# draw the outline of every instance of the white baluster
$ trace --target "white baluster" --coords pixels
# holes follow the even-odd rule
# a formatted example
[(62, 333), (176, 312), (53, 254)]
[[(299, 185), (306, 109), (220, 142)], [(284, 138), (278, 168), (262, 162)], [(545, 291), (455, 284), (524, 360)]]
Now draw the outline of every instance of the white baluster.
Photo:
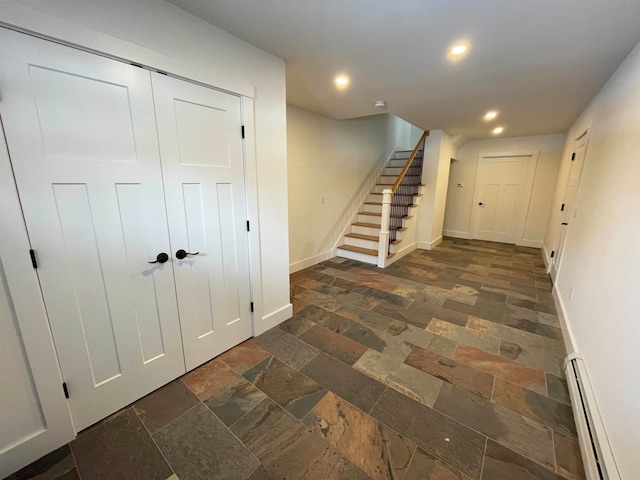
[(381, 220), (381, 230), (379, 236), (378, 256), (377, 265), (380, 268), (384, 268), (388, 253), (390, 232), (389, 231), (390, 217), (391, 211), (392, 193), (391, 189), (384, 189), (383, 192)]

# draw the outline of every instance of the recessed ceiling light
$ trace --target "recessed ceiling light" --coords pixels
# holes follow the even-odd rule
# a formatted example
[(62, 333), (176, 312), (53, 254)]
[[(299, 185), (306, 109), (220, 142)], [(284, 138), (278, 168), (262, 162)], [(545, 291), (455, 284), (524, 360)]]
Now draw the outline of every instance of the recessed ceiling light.
[(497, 116), (497, 112), (495, 111), (489, 111), (484, 115), (484, 119), (487, 120), (492, 120), (496, 118)]
[(492, 132), (494, 135), (501, 134), (503, 132), (504, 128), (505, 127), (497, 127), (493, 129)]
[(453, 47), (450, 52), (452, 55), (456, 55), (456, 56), (464, 54), (468, 49), (467, 45), (462, 44), (458, 44)]
[(350, 78), (345, 75), (337, 75), (335, 79), (335, 83), (338, 87), (342, 87), (342, 88), (346, 87), (349, 83), (349, 79)]

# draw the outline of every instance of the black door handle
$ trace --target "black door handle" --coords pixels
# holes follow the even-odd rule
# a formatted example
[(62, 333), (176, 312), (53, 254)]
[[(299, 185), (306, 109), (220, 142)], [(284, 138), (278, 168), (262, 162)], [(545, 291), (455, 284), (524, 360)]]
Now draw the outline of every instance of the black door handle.
[(185, 258), (189, 255), (198, 255), (199, 253), (200, 252), (191, 253), (184, 251), (186, 250), (181, 249), (175, 252), (175, 254), (176, 258), (180, 260)]
[(151, 262), (147, 262), (151, 264), (157, 263), (161, 263), (161, 264), (166, 262), (170, 259), (169, 258), (168, 254), (162, 252), (158, 254), (156, 258), (156, 261)]
[(480, 203), (477, 205), (482, 206), (485, 204), (483, 202), (478, 202)]

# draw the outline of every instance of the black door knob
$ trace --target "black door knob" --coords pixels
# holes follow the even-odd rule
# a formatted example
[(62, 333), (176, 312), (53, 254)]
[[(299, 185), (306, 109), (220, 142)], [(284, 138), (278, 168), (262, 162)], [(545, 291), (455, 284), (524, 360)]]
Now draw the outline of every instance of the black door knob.
[(485, 204), (483, 202), (479, 202), (479, 206), (483, 206)]
[(190, 255), (198, 255), (199, 253), (200, 252), (191, 253), (184, 251), (186, 250), (181, 249), (175, 252), (175, 254), (176, 258), (180, 260), (185, 258)]
[(158, 263), (164, 263), (168, 261), (170, 259), (169, 258), (168, 254), (162, 252), (158, 254), (156, 258), (156, 261), (151, 262), (147, 262), (151, 264)]

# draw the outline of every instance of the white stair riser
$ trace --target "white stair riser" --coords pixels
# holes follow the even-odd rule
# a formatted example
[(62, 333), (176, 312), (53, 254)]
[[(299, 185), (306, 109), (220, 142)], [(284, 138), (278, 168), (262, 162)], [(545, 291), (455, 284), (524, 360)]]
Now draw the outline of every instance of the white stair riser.
[(381, 223), (381, 218), (380, 216), (368, 215), (360, 213), (358, 215), (358, 222), (368, 223), (373, 224), (380, 225)]
[(381, 203), (383, 198), (382, 194), (376, 194), (370, 193), (366, 201), (374, 202), (378, 202)]
[(391, 189), (392, 187), (392, 185), (374, 185), (372, 189), (372, 192), (379, 193), (383, 193), (381, 192), (385, 189)]
[[(410, 158), (411, 152), (399, 152), (401, 153), (396, 153), (392, 159), (393, 160), (407, 160)], [(423, 158), (422, 154), (418, 153), (415, 158)]]
[(402, 166), (398, 166), (394, 167), (389, 166), (387, 167), (386, 167), (383, 173), (383, 175), (388, 175), (397, 177), (401, 172), (403, 167)]
[(370, 249), (377, 250), (379, 242), (375, 241), (357, 238), (345, 236), (344, 239), (344, 244)]
[(378, 205), (364, 204), (364, 211), (369, 212), (377, 213), (381, 213), (382, 209), (382, 205)]
[(390, 167), (394, 168), (398, 167), (401, 169), (405, 166), (406, 162), (407, 159), (392, 159), (389, 164), (388, 167)]
[(374, 256), (351, 251), (338, 248), (337, 251), (337, 255), (343, 258), (346, 258), (370, 264), (377, 265), (377, 256)]
[(352, 225), (351, 228), (352, 233), (355, 233), (365, 235), (379, 236), (380, 232), (380, 228), (358, 226), (356, 225)]
[(397, 175), (380, 175), (379, 180), (378, 178), (378, 183), (392, 183), (392, 184), (396, 181), (397, 177)]

